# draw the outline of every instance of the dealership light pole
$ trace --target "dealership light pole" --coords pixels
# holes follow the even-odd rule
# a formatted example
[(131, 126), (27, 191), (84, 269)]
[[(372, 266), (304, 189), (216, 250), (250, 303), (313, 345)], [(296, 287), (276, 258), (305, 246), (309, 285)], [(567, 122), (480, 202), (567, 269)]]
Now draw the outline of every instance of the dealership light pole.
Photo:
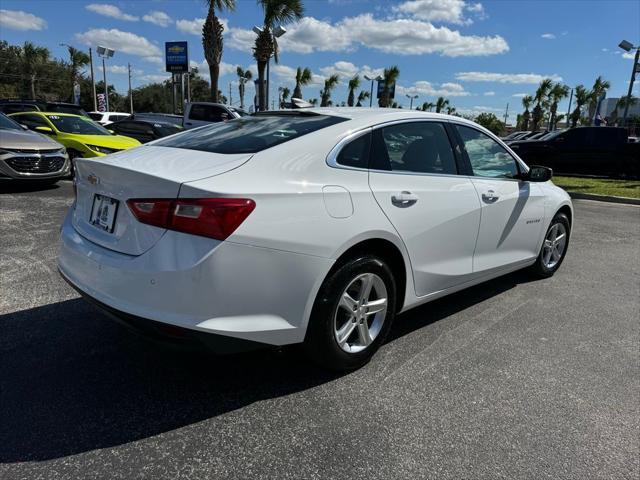
[(364, 74), (364, 78), (369, 81), (371, 81), (370, 100), (370, 107), (372, 107), (373, 91), (373, 87), (374, 81), (379, 81), (383, 80), (383, 77), (379, 75), (375, 77), (370, 77)]
[(566, 128), (569, 128), (569, 120), (571, 108), (572, 101), (574, 90), (572, 87), (570, 94), (569, 104), (567, 112), (566, 121)]
[(415, 95), (406, 94), (406, 97), (410, 99), (410, 110), (412, 110), (413, 100), (418, 98), (419, 95), (415, 94)]
[(97, 46), (97, 52), (100, 57), (102, 57), (103, 69), (103, 81), (104, 83), (106, 111), (109, 112), (109, 102), (108, 87), (106, 79), (106, 68), (105, 59), (113, 57), (115, 50), (102, 46)]
[(624, 39), (618, 46), (627, 52), (629, 52), (634, 49), (636, 49), (636, 51), (632, 68), (632, 72), (628, 90), (627, 99), (625, 106), (622, 123), (622, 127), (626, 124), (629, 106), (630, 105), (633, 86), (635, 80), (635, 76), (638, 70), (639, 70), (640, 46), (635, 46), (629, 42)]
[[(268, 110), (269, 100), (270, 74), (270, 56), (267, 62), (266, 81), (265, 105)], [(273, 30), (271, 34), (273, 43), (277, 45), (277, 40), (275, 40), (285, 34), (287, 30), (283, 26), (277, 25)], [(254, 26), (252, 30), (258, 35), (263, 32), (264, 27)]]

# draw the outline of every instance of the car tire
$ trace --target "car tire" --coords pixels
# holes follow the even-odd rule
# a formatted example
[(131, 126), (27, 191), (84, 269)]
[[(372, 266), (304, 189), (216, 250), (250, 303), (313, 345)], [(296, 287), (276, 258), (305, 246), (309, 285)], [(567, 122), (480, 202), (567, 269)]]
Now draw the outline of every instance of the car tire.
[(391, 327), (396, 311), (396, 284), (391, 270), (384, 260), (372, 255), (361, 255), (346, 262), (333, 269), (323, 283), (315, 300), (304, 344), (304, 349), (308, 357), (319, 366), (336, 371), (350, 371), (361, 367), (367, 363), (383, 343)]
[(566, 255), (568, 249), (571, 231), (570, 223), (567, 217), (564, 213), (557, 213), (552, 220), (547, 230), (538, 256), (535, 263), (530, 267), (530, 271), (536, 276), (540, 278), (547, 278), (552, 276), (560, 267)]

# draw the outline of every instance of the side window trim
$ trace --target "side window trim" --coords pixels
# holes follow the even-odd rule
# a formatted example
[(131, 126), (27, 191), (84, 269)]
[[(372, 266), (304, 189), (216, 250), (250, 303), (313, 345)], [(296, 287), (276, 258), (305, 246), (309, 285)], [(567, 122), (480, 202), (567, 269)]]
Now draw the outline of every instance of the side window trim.
[(357, 167), (339, 164), (337, 160), (340, 153), (344, 147), (353, 141), (363, 136), (372, 132), (372, 127), (367, 127), (360, 130), (358, 130), (348, 135), (339, 141), (331, 150), (327, 156), (326, 161), (327, 165), (334, 168), (353, 170), (367, 171), (368, 168)]

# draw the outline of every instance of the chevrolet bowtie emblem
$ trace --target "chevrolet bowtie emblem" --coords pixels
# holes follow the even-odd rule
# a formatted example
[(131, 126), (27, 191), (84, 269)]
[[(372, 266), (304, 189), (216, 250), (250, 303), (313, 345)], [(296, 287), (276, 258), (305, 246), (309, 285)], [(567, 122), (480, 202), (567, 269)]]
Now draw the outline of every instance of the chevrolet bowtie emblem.
[(90, 174), (87, 178), (88, 181), (93, 185), (95, 185), (99, 183), (99, 179), (96, 175), (92, 174)]

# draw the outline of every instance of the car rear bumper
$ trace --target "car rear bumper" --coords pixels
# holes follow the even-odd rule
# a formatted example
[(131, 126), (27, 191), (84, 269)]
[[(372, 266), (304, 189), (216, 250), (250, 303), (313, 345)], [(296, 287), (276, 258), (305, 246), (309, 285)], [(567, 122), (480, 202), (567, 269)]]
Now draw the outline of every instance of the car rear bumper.
[(282, 345), (303, 342), (307, 323), (317, 290), (333, 263), (331, 259), (251, 246), (227, 241), (222, 242), (168, 230), (155, 245), (142, 255), (132, 256), (112, 251), (91, 242), (77, 233), (68, 214), (61, 228), (61, 244), (58, 262), (60, 273), (77, 290), (120, 318), (157, 322), (203, 333), (269, 345)]

